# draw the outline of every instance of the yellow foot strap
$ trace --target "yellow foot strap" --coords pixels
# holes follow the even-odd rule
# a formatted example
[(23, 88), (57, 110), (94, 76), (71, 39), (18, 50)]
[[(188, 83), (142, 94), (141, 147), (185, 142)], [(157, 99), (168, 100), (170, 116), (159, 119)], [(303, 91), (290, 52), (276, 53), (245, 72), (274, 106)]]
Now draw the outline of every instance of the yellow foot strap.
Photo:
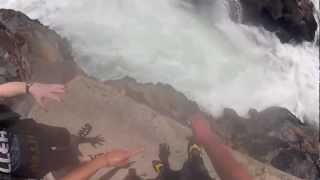
[(164, 165), (161, 163), (159, 163), (154, 166), (155, 171), (159, 174), (161, 171), (161, 169)]
[(201, 152), (201, 147), (200, 147), (196, 144), (194, 144), (190, 147), (189, 152), (190, 153), (194, 150), (196, 150), (200, 152)]

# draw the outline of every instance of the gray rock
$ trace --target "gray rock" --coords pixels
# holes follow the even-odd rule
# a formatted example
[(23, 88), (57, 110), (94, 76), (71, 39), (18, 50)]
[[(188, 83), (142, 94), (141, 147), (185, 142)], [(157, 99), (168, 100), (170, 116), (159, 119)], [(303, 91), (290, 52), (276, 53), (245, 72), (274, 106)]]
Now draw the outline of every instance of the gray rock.
[(233, 109), (225, 109), (224, 114), (219, 120), (219, 128), (225, 128), (230, 137), (234, 148), (239, 150), (264, 163), (270, 163), (274, 167), (296, 176), (312, 180), (318, 180), (320, 173), (320, 166), (316, 163), (319, 158), (318, 153), (318, 132), (317, 128), (307, 124), (302, 124), (300, 120), (285, 108), (279, 107), (271, 107), (259, 112), (253, 109), (249, 111), (250, 118), (246, 118), (240, 117)]
[(317, 29), (317, 23), (313, 13), (315, 9), (311, 1), (309, 0), (244, 0), (240, 0), (243, 10), (243, 19), (244, 23), (248, 24), (261, 25), (270, 31), (275, 32), (282, 42), (288, 42), (293, 41), (297, 42), (308, 41), (314, 41), (315, 37), (315, 33)]

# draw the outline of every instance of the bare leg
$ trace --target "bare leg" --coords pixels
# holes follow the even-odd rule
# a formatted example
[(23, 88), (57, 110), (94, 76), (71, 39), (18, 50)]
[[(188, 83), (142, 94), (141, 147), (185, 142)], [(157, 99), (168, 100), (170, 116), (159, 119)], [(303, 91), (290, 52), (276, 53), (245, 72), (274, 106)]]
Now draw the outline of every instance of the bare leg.
[(169, 159), (170, 153), (170, 149), (168, 145), (166, 144), (160, 144), (159, 147), (159, 157), (160, 161), (153, 161), (152, 163), (155, 170), (158, 174), (157, 180), (178, 180), (179, 178), (179, 172), (175, 171), (174, 171), (170, 168)]

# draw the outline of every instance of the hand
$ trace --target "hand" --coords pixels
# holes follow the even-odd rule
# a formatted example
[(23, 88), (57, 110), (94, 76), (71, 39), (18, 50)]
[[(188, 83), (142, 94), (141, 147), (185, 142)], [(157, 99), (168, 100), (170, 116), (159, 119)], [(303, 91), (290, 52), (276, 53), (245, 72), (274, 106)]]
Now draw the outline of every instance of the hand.
[(204, 116), (200, 114), (198, 114), (194, 116), (192, 122), (192, 127), (193, 133), (198, 143), (202, 144), (206, 144), (209, 142), (214, 140), (215, 136), (215, 135), (211, 130), (208, 122), (206, 121)]
[(98, 157), (103, 162), (104, 166), (120, 167), (128, 165), (129, 163), (130, 158), (131, 158), (143, 152), (144, 150), (140, 148), (141, 149), (130, 150), (132, 151), (124, 150), (114, 150), (105, 154), (105, 155)]
[(97, 144), (98, 145), (102, 146), (103, 145), (105, 141), (104, 137), (103, 137), (99, 135), (95, 137), (91, 137), (85, 138), (91, 145), (92, 146), (95, 148), (97, 148)]
[(61, 98), (60, 96), (65, 93), (65, 90), (63, 85), (57, 84), (48, 84), (34, 83), (30, 88), (30, 93), (35, 99), (38, 104), (42, 107), (44, 107), (44, 100), (47, 99), (55, 100), (56, 101), (61, 102)]

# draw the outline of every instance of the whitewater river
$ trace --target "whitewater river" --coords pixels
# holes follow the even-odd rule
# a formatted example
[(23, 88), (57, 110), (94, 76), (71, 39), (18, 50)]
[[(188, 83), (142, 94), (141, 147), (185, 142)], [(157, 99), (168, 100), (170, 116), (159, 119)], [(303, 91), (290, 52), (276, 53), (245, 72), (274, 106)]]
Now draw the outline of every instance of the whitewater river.
[[(131, 76), (142, 82), (162, 82), (170, 84), (197, 102), (206, 110), (214, 114), (219, 113), (223, 107), (234, 107), (240, 114), (245, 115), (250, 107), (254, 107), (260, 110), (269, 106), (285, 106), (297, 115), (313, 122), (319, 121), (319, 100), (318, 96), (319, 92), (319, 53), (318, 48), (312, 43), (305, 43), (300, 45), (282, 44), (274, 34), (257, 27), (251, 27), (232, 22), (228, 15), (228, 7), (221, 3), (205, 8), (207, 12), (197, 13), (193, 6), (182, 0), (75, 0), (0, 0), (0, 8), (11, 8), (22, 11), (33, 18), (39, 18), (44, 24), (49, 25), (63, 36), (68, 38), (74, 47), (76, 60), (87, 73), (104, 80), (120, 78), (124, 76)], [(319, 9), (319, 0), (314, 1)]]

